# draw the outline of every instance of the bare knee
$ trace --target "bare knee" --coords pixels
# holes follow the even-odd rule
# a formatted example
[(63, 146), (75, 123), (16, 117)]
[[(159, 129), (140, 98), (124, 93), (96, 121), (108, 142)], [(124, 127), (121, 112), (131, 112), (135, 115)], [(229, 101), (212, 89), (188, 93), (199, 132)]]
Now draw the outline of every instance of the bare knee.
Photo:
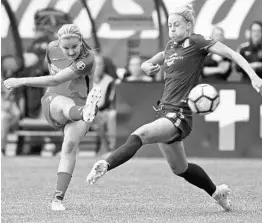
[(64, 141), (62, 147), (62, 153), (69, 154), (76, 153), (76, 150), (79, 143), (80, 142), (74, 139), (64, 139)]
[(185, 172), (186, 171), (188, 167), (188, 163), (186, 159), (183, 158), (183, 156), (177, 156), (176, 158), (171, 160), (172, 159), (169, 159), (167, 160), (169, 165), (171, 169), (174, 174), (178, 175)]
[(187, 169), (188, 168), (188, 164), (186, 163), (182, 165), (178, 165), (170, 166), (170, 167), (173, 173), (177, 175), (184, 173)]
[(149, 144), (153, 143), (152, 141), (152, 137), (150, 137), (150, 135), (148, 131), (144, 130), (142, 131), (136, 131), (133, 133), (132, 134), (139, 136), (142, 142), (142, 144)]

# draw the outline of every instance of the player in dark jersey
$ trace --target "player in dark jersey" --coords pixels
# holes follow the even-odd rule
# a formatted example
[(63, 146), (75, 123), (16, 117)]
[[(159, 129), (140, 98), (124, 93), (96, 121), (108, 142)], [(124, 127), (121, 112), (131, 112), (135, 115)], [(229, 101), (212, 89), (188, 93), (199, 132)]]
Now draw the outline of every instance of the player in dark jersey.
[(243, 57), (223, 44), (215, 41), (210, 38), (192, 33), (194, 18), (192, 5), (187, 5), (177, 9), (169, 15), (168, 21), (170, 41), (168, 42), (164, 51), (157, 54), (147, 61), (142, 64), (142, 68), (149, 76), (154, 75), (159, 72), (161, 64), (164, 66), (165, 76), (165, 84), (163, 96), (156, 112), (157, 118), (156, 120), (137, 129), (130, 135), (125, 144), (121, 146), (105, 160), (101, 160), (96, 162), (86, 179), (90, 184), (94, 183), (108, 171), (122, 164), (132, 158), (142, 145), (146, 144), (157, 143), (159, 147), (171, 168), (172, 172), (178, 176), (182, 177), (190, 183), (204, 190), (211, 196), (227, 211), (231, 210), (231, 205), (228, 198), (229, 192), (228, 186), (224, 184), (216, 186), (201, 167), (192, 163), (188, 163), (184, 149), (183, 140), (190, 134), (192, 127), (192, 114), (186, 102), (189, 92), (198, 82), (204, 60), (209, 52), (214, 53), (234, 61), (246, 71), (250, 78), (253, 86), (258, 92), (262, 93), (262, 81)]
[(50, 76), (26, 78), (10, 78), (3, 83), (7, 89), (15, 88), (23, 85), (35, 87), (48, 87), (46, 92), (42, 99), (42, 106), (43, 112), (48, 123), (53, 127), (57, 129), (62, 129), (64, 134), (64, 138), (62, 146), (60, 164), (59, 162), (57, 184), (52, 201), (51, 210), (66, 210), (62, 202), (66, 191), (71, 179), (75, 166), (77, 150), (78, 145), (89, 129), (92, 122), (95, 116), (96, 110), (96, 106), (101, 96), (101, 88), (93, 88), (93, 78), (94, 56), (92, 50), (83, 39), (79, 29), (73, 24), (66, 24), (59, 29), (58, 34), (58, 40), (49, 43), (46, 54), (46, 60), (49, 68)]
[(194, 21), (193, 9), (191, 5), (187, 5), (177, 9), (169, 15), (168, 21), (170, 42), (169, 40), (164, 51), (157, 54), (147, 61), (142, 64), (142, 68), (148, 75), (152, 76), (159, 72), (161, 64), (163, 65), (165, 73), (165, 83), (164, 92), (158, 108), (156, 111), (157, 120), (143, 126), (134, 131), (129, 137), (124, 145), (121, 146), (105, 160), (101, 160), (95, 163), (91, 171), (87, 177), (87, 181), (91, 184), (94, 183), (108, 171), (122, 164), (132, 158), (142, 145), (146, 144), (157, 143), (159, 147), (175, 175), (182, 177), (190, 183), (204, 190), (211, 196), (227, 211), (231, 210), (231, 205), (228, 196), (230, 191), (227, 185), (223, 184), (218, 186), (215, 185), (204, 170), (199, 166), (192, 163), (188, 163), (184, 149), (183, 141), (190, 133), (192, 129), (192, 114), (186, 102), (189, 92), (198, 82), (204, 61), (208, 53), (214, 53), (227, 58), (237, 63), (249, 76), (253, 86), (258, 92), (262, 93), (262, 81), (243, 57), (220, 42), (216, 42), (210, 38), (192, 33)]

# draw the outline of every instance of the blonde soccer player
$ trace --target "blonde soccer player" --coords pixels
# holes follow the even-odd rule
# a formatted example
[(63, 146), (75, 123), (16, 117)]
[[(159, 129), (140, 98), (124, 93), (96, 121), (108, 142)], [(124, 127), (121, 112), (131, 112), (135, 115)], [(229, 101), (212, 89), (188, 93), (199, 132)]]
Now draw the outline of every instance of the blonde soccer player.
[(4, 84), (7, 89), (17, 88), (23, 85), (34, 87), (48, 87), (46, 92), (41, 101), (44, 115), (48, 123), (56, 129), (61, 129), (64, 135), (61, 152), (61, 156), (57, 173), (57, 184), (52, 198), (51, 207), (52, 210), (65, 210), (65, 206), (62, 202), (71, 179), (75, 167), (77, 150), (78, 145), (87, 132), (96, 114), (96, 106), (101, 96), (101, 89), (97, 88), (93, 88), (93, 79), (94, 57), (91, 47), (85, 42), (79, 28), (73, 24), (66, 24), (59, 29), (57, 35), (58, 39), (49, 43), (46, 53), (46, 61), (48, 65), (50, 76), (19, 78), (11, 78), (6, 80)]
[(149, 76), (157, 74), (162, 66), (165, 72), (165, 82), (164, 91), (158, 109), (156, 109), (156, 120), (137, 129), (129, 136), (125, 144), (121, 146), (105, 160), (101, 160), (95, 163), (91, 171), (87, 177), (87, 181), (91, 184), (94, 183), (108, 171), (126, 162), (134, 156), (141, 146), (146, 144), (157, 143), (160, 149), (167, 161), (173, 173), (199, 188), (203, 190), (227, 211), (231, 210), (231, 205), (228, 197), (229, 193), (229, 189), (226, 184), (216, 185), (199, 165), (192, 163), (188, 163), (185, 152), (183, 141), (190, 133), (192, 129), (192, 113), (186, 102), (189, 92), (198, 82), (204, 61), (208, 53), (213, 53), (230, 59), (238, 64), (248, 75), (251, 80), (253, 86), (258, 92), (262, 93), (262, 81), (243, 57), (220, 42), (214, 40), (192, 32), (195, 19), (192, 5), (191, 4), (178, 8), (169, 14), (168, 22), (169, 34), (170, 39), (167, 44), (164, 51), (158, 53), (150, 59), (142, 64), (142, 68)]

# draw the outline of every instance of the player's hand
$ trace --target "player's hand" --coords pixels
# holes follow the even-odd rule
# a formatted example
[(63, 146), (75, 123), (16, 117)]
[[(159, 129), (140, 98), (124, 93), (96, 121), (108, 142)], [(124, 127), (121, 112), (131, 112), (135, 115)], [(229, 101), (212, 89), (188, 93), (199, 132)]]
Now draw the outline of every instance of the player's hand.
[(156, 75), (160, 70), (161, 66), (157, 64), (155, 65), (151, 63), (146, 63), (146, 62), (142, 64), (141, 67), (141, 68), (147, 75), (152, 76)]
[(255, 78), (251, 80), (252, 85), (256, 91), (262, 95), (262, 79), (258, 77)]
[(4, 81), (4, 85), (6, 89), (11, 90), (14, 88), (17, 88), (23, 85), (22, 79), (20, 78), (10, 78)]

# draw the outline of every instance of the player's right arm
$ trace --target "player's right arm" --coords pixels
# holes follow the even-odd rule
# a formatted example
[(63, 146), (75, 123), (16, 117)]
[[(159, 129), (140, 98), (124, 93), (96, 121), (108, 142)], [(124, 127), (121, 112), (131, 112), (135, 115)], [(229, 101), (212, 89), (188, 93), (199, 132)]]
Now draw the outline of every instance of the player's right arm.
[[(89, 57), (83, 58), (73, 62), (69, 67), (63, 69), (54, 75), (43, 76), (39, 77), (15, 78), (10, 78), (5, 81), (4, 82), (5, 87), (8, 89), (16, 88), (21, 86), (42, 87), (46, 88), (47, 87), (52, 87), (57, 86), (63, 83), (81, 77), (79, 76), (91, 75), (93, 68), (94, 63), (92, 54)], [(47, 50), (46, 61), (48, 64), (49, 70), (51, 74), (52, 70), (51, 68), (50, 70), (51, 62), (51, 61), (48, 55), (48, 48)], [(78, 62), (80, 66), (82, 67), (78, 67)]]
[(165, 56), (164, 51), (161, 51), (148, 60), (142, 63), (141, 68), (146, 74), (150, 76), (154, 76), (156, 74), (160, 71), (160, 66), (163, 65)]
[(79, 77), (79, 75), (74, 72), (70, 67), (69, 67), (60, 71), (55, 75), (44, 76), (38, 77), (16, 78), (10, 78), (5, 81), (4, 82), (5, 87), (8, 89), (16, 88), (25, 85), (23, 86), (39, 87), (43, 87), (56, 86), (67, 81), (75, 79)]

